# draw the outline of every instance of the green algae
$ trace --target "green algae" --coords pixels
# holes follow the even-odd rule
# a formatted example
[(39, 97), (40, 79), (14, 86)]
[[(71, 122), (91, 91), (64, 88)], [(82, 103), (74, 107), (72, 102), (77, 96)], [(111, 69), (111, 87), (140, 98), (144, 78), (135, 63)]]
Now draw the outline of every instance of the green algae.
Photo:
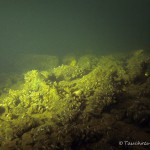
[[(1, 143), (2, 145), (5, 140), (12, 140), (21, 137), (25, 132), (29, 131), (33, 128), (48, 123), (53, 127), (58, 125), (63, 126), (67, 124), (71, 124), (74, 122), (88, 122), (91, 118), (100, 116), (103, 110), (107, 107), (120, 101), (118, 98), (121, 94), (125, 95), (130, 87), (134, 86), (134, 82), (137, 78), (141, 77), (148, 82), (150, 81), (149, 76), (145, 76), (145, 71), (148, 75), (150, 73), (146, 66), (148, 66), (149, 62), (149, 58), (143, 55), (143, 51), (137, 51), (131, 56), (126, 59), (121, 59), (114, 56), (106, 56), (102, 57), (90, 56), (84, 56), (75, 61), (74, 57), (67, 66), (67, 64), (59, 66), (55, 68), (51, 69), (51, 71), (47, 70), (44, 71), (34, 70), (29, 71), (24, 74), (24, 81), (19, 89), (9, 89), (7, 93), (1, 102), (0, 111), (0, 118), (3, 122), (1, 121), (0, 137), (4, 137)], [(150, 93), (145, 84), (140, 91), (141, 94), (146, 94)], [(18, 131), (15, 129), (18, 128)]]

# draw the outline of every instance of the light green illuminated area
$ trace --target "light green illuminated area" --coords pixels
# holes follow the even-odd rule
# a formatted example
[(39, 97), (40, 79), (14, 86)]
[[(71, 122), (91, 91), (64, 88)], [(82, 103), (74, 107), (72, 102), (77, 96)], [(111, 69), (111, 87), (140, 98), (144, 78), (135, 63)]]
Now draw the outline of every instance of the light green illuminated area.
[[(22, 82), (20, 78), (17, 86), (17, 82), (15, 88), (7, 89), (4, 93), (4, 88), (1, 88), (0, 109), (0, 143), (3, 149), (17, 146), (16, 142), (21, 143), (17, 145), (25, 149), (28, 148), (28, 141), (32, 148), (36, 150), (36, 146), (39, 146), (43, 139), (39, 139), (39, 135), (52, 140), (49, 140), (48, 146), (54, 147), (52, 149), (60, 148), (64, 144), (67, 148), (69, 143), (71, 143), (73, 139), (69, 133), (70, 132), (69, 127), (76, 126), (77, 130), (87, 129), (86, 125), (90, 122), (90, 123), (96, 119), (101, 117), (102, 112), (111, 105), (116, 104), (126, 97), (135, 97), (143, 95), (150, 96), (150, 88), (146, 87), (150, 84), (150, 69), (149, 65), (150, 61), (148, 56), (145, 56), (142, 50), (139, 50), (132, 54), (125, 56), (104, 56), (98, 57), (91, 55), (87, 55), (80, 57), (77, 59), (73, 57), (67, 57), (60, 66), (56, 66), (52, 69), (42, 70), (32, 70), (24, 73), (24, 78)], [(143, 84), (133, 92), (130, 89), (135, 86), (139, 79), (142, 79)], [(82, 135), (82, 131), (80, 134), (73, 131), (75, 137)], [(68, 139), (63, 138), (64, 133)], [(62, 136), (61, 130), (64, 132)], [(46, 133), (49, 133), (48, 138)], [(27, 140), (31, 138), (30, 142)], [(12, 144), (12, 140), (15, 144)]]

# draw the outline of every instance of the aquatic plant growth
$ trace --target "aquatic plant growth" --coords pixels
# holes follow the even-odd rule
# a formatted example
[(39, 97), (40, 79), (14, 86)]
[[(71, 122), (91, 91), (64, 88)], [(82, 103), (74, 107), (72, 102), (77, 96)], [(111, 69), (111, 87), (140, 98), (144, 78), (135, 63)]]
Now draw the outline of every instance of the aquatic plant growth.
[[(59, 66), (45, 70), (32, 70), (24, 73), (24, 81), (20, 83), (22, 85), (17, 89), (9, 89), (4, 95), (1, 91), (0, 106), (0, 144), (3, 149), (9, 148), (34, 149), (39, 149), (37, 148), (46, 149), (59, 149), (64, 148), (70, 149), (75, 143), (82, 148), (86, 142), (91, 140), (96, 137), (95, 142), (93, 140), (90, 146), (94, 147), (98, 143), (100, 134), (100, 122), (104, 112), (110, 107), (116, 104), (123, 103), (127, 97), (131, 99), (134, 98), (136, 99), (140, 97), (150, 97), (150, 61), (149, 56), (145, 56), (143, 51), (140, 50), (126, 57), (110, 56), (97, 57), (89, 55), (83, 56), (78, 59), (74, 58)], [(132, 112), (130, 107), (128, 115), (132, 117), (135, 112)], [(135, 122), (139, 122), (143, 119), (138, 116), (138, 120), (134, 118)], [(80, 136), (81, 143), (75, 139)], [(2, 92), (5, 89), (1, 88)], [(40, 138), (41, 135), (44, 139)], [(149, 114), (145, 112), (147, 116)]]

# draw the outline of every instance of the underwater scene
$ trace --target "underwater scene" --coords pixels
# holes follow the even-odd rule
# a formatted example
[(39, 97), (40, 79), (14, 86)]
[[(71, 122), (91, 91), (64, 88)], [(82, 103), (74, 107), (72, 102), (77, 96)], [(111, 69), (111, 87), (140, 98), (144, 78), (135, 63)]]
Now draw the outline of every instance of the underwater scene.
[(150, 0), (0, 0), (0, 150), (146, 150), (150, 149)]
[(138, 149), (140, 143), (140, 149), (144, 150), (148, 148), (148, 143), (150, 138), (149, 134), (150, 116), (150, 56), (142, 50), (136, 50), (131, 53), (122, 55), (108, 55), (100, 56), (91, 54), (79, 56), (71, 55), (67, 55), (60, 59), (60, 57), (48, 55), (21, 55), (12, 65), (12, 69), (11, 73), (6, 71), (0, 74), (0, 149), (3, 150), (101, 150), (99, 149), (107, 150), (112, 149), (116, 150), (121, 149)]

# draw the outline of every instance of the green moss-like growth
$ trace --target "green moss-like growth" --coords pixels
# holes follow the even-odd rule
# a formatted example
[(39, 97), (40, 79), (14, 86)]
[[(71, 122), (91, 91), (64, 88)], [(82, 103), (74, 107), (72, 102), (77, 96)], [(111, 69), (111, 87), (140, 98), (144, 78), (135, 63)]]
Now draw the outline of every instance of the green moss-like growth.
[(139, 50), (135, 52), (134, 52), (130, 58), (128, 59), (127, 64), (127, 69), (130, 81), (135, 81), (135, 82), (139, 79), (143, 78), (143, 79), (149, 75), (149, 66), (150, 58), (145, 56), (144, 53), (144, 51), (143, 50)]
[[(22, 141), (22, 145), (18, 145), (21, 147), (26, 147), (29, 141), (23, 142), (22, 139), (33, 136), (34, 141), (30, 142), (32, 149), (40, 146), (40, 135), (45, 137), (51, 139), (46, 146), (50, 146), (54, 149), (60, 149), (66, 147), (72, 146), (67, 143), (74, 142), (72, 138), (80, 136), (86, 132), (88, 134), (89, 129), (84, 126), (95, 119), (100, 118), (103, 112), (109, 107), (121, 101), (123, 97), (131, 97), (141, 93), (137, 96), (149, 96), (150, 91), (149, 90), (150, 80), (149, 73), (149, 59), (142, 54), (142, 51), (137, 51), (131, 56), (124, 59), (113, 56), (98, 57), (92, 56), (84, 56), (78, 59), (78, 61), (74, 59), (68, 63), (64, 64), (49, 71), (49, 69), (44, 71), (32, 70), (24, 74), (24, 83), (17, 89), (9, 89), (8, 94), (1, 98), (0, 113), (0, 120), (1, 126), (0, 133), (0, 137), (4, 137), (0, 142), (5, 148), (7, 142), (11, 140), (14, 141), (19, 140), (18, 144)], [(63, 137), (61, 131), (62, 127), (62, 131), (68, 135), (68, 141), (63, 141)], [(140, 84), (141, 89), (136, 88), (136, 94), (132, 89)], [(80, 130), (78, 126), (85, 127), (84, 131)], [(142, 83), (138, 82), (141, 78)], [(78, 130), (78, 132), (74, 131)]]
[(83, 74), (83, 73), (82, 69), (77, 66), (68, 65), (70, 66), (66, 65), (62, 65), (60, 66), (56, 68), (55, 68), (53, 72), (55, 77), (57, 78), (55, 79), (60, 81), (61, 80), (73, 80), (73, 79), (81, 77)]
[(77, 64), (81, 69), (82, 67), (82, 70), (89, 71), (96, 67), (98, 60), (99, 59), (95, 56), (91, 55), (87, 55), (80, 57)]

